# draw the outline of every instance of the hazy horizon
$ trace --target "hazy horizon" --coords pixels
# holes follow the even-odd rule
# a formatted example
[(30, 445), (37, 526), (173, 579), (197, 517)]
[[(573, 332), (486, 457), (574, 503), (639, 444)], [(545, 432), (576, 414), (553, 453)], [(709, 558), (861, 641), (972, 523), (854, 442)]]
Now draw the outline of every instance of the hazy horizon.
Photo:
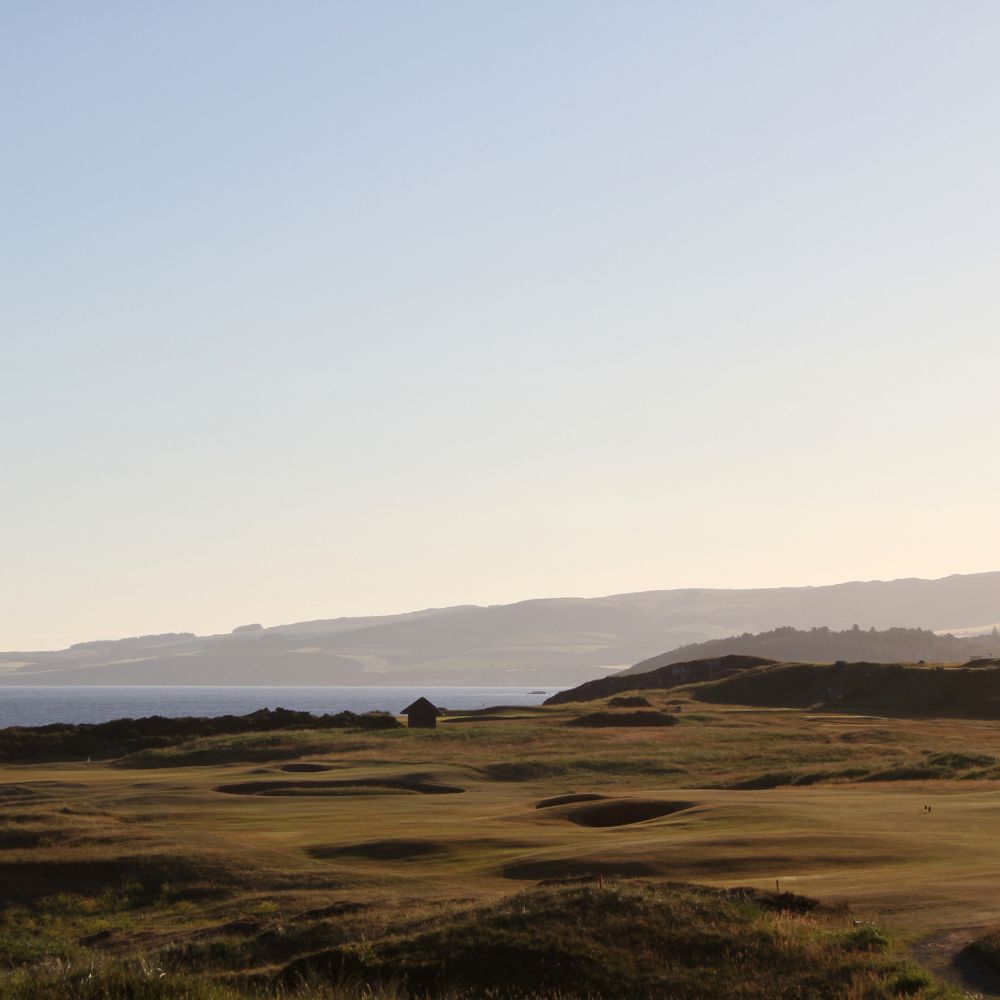
[(977, 0), (955, 7), (928, 2), (628, 4), (517, 2), (490, 9), (452, 3), (246, 3), (80, 6), (57, 0), (0, 12), (0, 83), (18, 99), (6, 102), (0, 336), (0, 608), (0, 649), (52, 649), (87, 640), (179, 630), (216, 634), (238, 625), (690, 587), (748, 588), (980, 573), (999, 567), (995, 396), (1000, 360), (995, 279), (1000, 263), (999, 6)]
[[(929, 582), (955, 576), (974, 576), (1000, 572), (987, 570), (977, 574), (947, 574), (941, 578), (915, 577), (896, 578), (892, 580), (844, 580), (812, 584), (777, 584), (772, 586), (739, 588), (719, 587), (689, 587), (653, 588), (646, 590), (626, 590), (613, 593), (593, 594), (558, 594), (524, 597), (512, 601), (492, 602), (459, 601), (449, 605), (431, 605), (349, 615), (333, 614), (275, 620), (242, 621), (207, 631), (175, 626), (148, 633), (136, 632), (108, 635), (90, 636), (72, 639), (59, 648), (67, 648), (74, 644), (177, 633), (193, 633), (200, 637), (224, 636), (243, 626), (260, 624), (263, 629), (311, 621), (337, 620), (343, 618), (377, 618), (462, 607), (501, 607), (538, 601), (585, 600), (678, 590), (738, 590), (815, 589), (859, 583), (887, 583), (905, 580), (919, 580)], [(991, 621), (977, 624), (956, 626), (955, 634), (977, 633), (989, 629), (1000, 623)], [(27, 647), (0, 647), (9, 651), (40, 652), (41, 648), (32, 651)]]

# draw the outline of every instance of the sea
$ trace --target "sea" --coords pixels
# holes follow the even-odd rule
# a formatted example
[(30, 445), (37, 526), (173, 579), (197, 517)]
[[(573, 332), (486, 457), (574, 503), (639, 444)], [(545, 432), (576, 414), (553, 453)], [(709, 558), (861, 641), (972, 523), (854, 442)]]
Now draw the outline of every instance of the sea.
[(263, 686), (253, 687), (161, 686), (0, 686), (0, 728), (58, 723), (97, 723), (122, 718), (138, 718), (157, 715), (166, 717), (244, 715), (262, 708), (284, 708), (322, 714), (349, 710), (355, 712), (382, 710), (395, 714), (423, 695), (440, 708), (466, 710), (501, 705), (527, 706), (540, 704), (559, 689), (496, 687), (297, 687)]

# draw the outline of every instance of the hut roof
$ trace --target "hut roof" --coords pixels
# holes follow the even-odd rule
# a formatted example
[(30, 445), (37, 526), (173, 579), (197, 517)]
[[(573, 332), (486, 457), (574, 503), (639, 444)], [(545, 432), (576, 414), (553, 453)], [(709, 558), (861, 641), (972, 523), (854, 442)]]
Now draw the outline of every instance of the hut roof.
[(442, 711), (432, 704), (429, 700), (424, 697), (420, 697), (410, 705), (402, 710), (401, 714), (409, 714), (413, 712), (417, 713), (424, 712), (432, 712), (436, 715), (442, 715)]

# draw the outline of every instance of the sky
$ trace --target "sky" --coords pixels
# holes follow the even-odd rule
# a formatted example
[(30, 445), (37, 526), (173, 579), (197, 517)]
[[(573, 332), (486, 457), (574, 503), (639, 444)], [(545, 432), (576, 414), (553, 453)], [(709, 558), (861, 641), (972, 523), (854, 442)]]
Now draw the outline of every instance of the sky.
[(666, 588), (802, 585), (1000, 570), (997, 385), (1000, 368), (1000, 6), (991, 0), (842, 0), (826, 3), (509, 0), (505, 3), (201, 0), (154, 4), (44, 0), (0, 6), (0, 649), (58, 648), (75, 641), (168, 631), (221, 632), (239, 625)]

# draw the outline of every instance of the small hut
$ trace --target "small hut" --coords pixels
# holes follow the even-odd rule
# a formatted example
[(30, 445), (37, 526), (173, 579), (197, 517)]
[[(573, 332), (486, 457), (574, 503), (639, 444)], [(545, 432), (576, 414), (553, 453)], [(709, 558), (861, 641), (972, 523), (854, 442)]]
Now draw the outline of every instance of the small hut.
[(444, 713), (424, 697), (420, 697), (405, 709), (400, 713), (408, 716), (408, 728), (436, 728), (437, 717)]

